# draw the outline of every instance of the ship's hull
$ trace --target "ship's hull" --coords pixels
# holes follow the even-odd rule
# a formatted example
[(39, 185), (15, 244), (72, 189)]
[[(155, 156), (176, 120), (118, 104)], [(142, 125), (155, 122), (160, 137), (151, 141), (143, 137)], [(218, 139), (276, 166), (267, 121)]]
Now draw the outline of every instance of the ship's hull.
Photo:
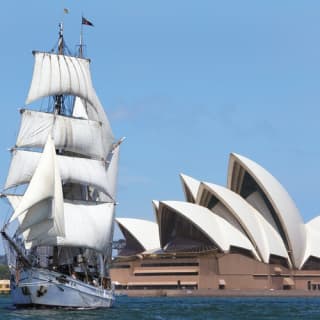
[(112, 289), (104, 289), (83, 282), (50, 270), (31, 268), (14, 275), (11, 284), (11, 293), (14, 304), (18, 307), (44, 307), (67, 308), (108, 308), (112, 306), (114, 301), (114, 294)]

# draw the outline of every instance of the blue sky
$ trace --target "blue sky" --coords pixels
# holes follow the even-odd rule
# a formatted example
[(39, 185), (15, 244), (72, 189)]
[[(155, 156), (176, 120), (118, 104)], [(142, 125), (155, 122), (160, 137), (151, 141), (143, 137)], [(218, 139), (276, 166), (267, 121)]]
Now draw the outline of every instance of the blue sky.
[[(154, 220), (151, 200), (183, 200), (183, 194), (179, 177), (180, 171), (198, 179), (225, 185), (229, 152), (235, 152), (244, 155), (259, 163), (272, 173), (289, 192), (306, 222), (320, 213), (319, 191), (320, 171), (319, 167), (320, 77), (320, 1), (258, 1), (170, 0), (74, 1), (12, 0), (1, 3), (0, 33), (1, 37), (1, 82), (0, 155), (1, 159), (0, 182), (3, 187), (10, 160), (8, 149), (14, 144), (20, 121), (18, 108), (23, 107), (31, 78), (33, 63), (32, 50), (50, 50), (57, 41), (57, 26), (63, 16), (63, 8), (69, 8), (69, 14), (65, 16), (65, 38), (70, 49), (74, 49), (79, 40), (81, 13), (94, 23), (94, 28), (86, 27), (84, 36), (87, 54), (91, 59), (94, 84), (109, 116), (116, 137), (128, 137), (122, 147), (119, 178), (117, 216), (122, 217), (134, 217)], [(0, 205), (1, 221), (11, 212), (3, 201)]]

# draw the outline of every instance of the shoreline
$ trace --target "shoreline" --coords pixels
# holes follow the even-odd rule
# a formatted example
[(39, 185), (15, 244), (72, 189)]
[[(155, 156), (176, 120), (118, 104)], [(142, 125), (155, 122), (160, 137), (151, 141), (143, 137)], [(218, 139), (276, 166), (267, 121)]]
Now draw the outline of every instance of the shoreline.
[(147, 290), (115, 290), (116, 296), (141, 297), (320, 297), (320, 291), (316, 290), (297, 290), (293, 289), (289, 290), (242, 290), (230, 289), (218, 290), (214, 289), (186, 290)]

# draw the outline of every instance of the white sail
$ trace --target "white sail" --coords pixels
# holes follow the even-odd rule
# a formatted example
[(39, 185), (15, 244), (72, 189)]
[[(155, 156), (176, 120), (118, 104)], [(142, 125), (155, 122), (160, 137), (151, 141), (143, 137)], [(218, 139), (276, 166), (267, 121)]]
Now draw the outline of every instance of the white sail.
[(90, 157), (104, 159), (111, 148), (113, 141), (113, 135), (106, 135), (104, 130), (100, 122), (89, 120), (79, 119), (48, 113), (40, 112), (29, 110), (23, 110), (20, 128), (16, 143), (16, 147), (28, 147), (32, 148), (37, 147), (43, 147), (49, 134), (51, 133), (55, 141), (55, 145), (57, 149), (62, 149)]
[[(105, 138), (112, 137), (113, 139), (113, 136), (110, 124), (104, 109), (98, 97), (94, 91), (94, 97), (92, 98), (94, 102), (93, 108), (88, 108), (88, 113), (89, 119), (100, 121), (101, 121), (104, 134)], [(97, 120), (96, 117), (95, 119), (92, 111), (93, 109), (97, 116)], [(108, 149), (108, 153), (109, 151), (111, 149)], [(90, 102), (89, 105), (90, 107)]]
[[(29, 104), (41, 98), (52, 96), (67, 94), (76, 96), (86, 101), (88, 108), (87, 112), (89, 119), (94, 120), (101, 121), (104, 134), (103, 134), (109, 141), (109, 137), (113, 138), (112, 132), (109, 121), (106, 115), (103, 107), (92, 85), (89, 60), (80, 58), (62, 55), (52, 53), (34, 52), (35, 62), (32, 80), (26, 103)], [(105, 156), (109, 153), (106, 151)]]
[[(19, 150), (12, 150), (12, 157), (10, 166), (7, 178), (4, 187), (5, 190), (24, 184), (29, 183), (35, 171), (39, 161), (41, 154), (40, 153), (30, 152)], [(26, 154), (26, 158), (22, 157)], [(34, 159), (36, 155), (36, 160)]]
[[(23, 197), (22, 195), (15, 195), (9, 194), (3, 196), (6, 197), (9, 202), (11, 206), (14, 210), (17, 208), (21, 201)], [(31, 249), (32, 247), (32, 243), (31, 241), (27, 241), (30, 231), (30, 229), (28, 229), (24, 231), (23, 230), (22, 234), (24, 241), (24, 245), (26, 249)], [(18, 216), (17, 219), (19, 225), (17, 229), (17, 233), (21, 233), (22, 228), (19, 228), (19, 227), (23, 222), (25, 218), (25, 214), (21, 214), (23, 215)], [(37, 224), (38, 228), (40, 224)], [(44, 224), (43, 221), (42, 224)]]
[(92, 94), (91, 101), (86, 101), (82, 99), (81, 102), (82, 106), (81, 107), (79, 103), (77, 107), (81, 110), (76, 110), (76, 112), (82, 112), (80, 113), (86, 112), (88, 115), (88, 119), (100, 122), (102, 126), (103, 136), (104, 136), (106, 141), (102, 142), (108, 146), (107, 150), (108, 150), (105, 155), (107, 155), (110, 150), (111, 143), (112, 143), (114, 139), (109, 121), (104, 109), (95, 91), (93, 90), (92, 89)]
[[(63, 183), (69, 183), (67, 182), (78, 183), (84, 185), (92, 186), (111, 196), (114, 192), (115, 178), (114, 173), (107, 171), (106, 170), (104, 161), (58, 155), (56, 155), (57, 160), (60, 172), (61, 179)], [(29, 183), (38, 165), (41, 153), (16, 149), (12, 151), (12, 159), (7, 179), (5, 185), (5, 189), (9, 189), (16, 186)], [(114, 164), (111, 169), (114, 170)]]
[(9, 201), (9, 203), (13, 209), (14, 211), (17, 208), (21, 201), (23, 196), (19, 195), (10, 194), (6, 195), (2, 195)]
[(37, 166), (29, 185), (21, 201), (14, 212), (10, 220), (10, 222), (19, 217), (20, 226), (18, 231), (22, 232), (31, 226), (40, 223), (45, 220), (51, 220), (52, 226), (55, 232), (63, 236), (64, 234), (63, 207), (63, 201), (62, 188), (58, 165), (56, 159), (55, 148), (51, 136), (49, 136), (43, 152)]
[(86, 102), (80, 98), (79, 97), (75, 97), (75, 99), (73, 109), (72, 116), (78, 118), (88, 119), (88, 115), (87, 111)]
[(113, 218), (114, 204), (112, 203), (95, 204), (91, 205), (86, 204), (66, 203), (64, 204), (65, 212), (66, 236), (58, 238), (58, 245), (63, 246), (70, 246), (90, 248), (98, 251), (103, 252), (111, 245), (109, 241), (113, 222)]
[(52, 233), (48, 236), (47, 234), (41, 232), (47, 227), (49, 230), (50, 226), (48, 222), (37, 225), (35, 225), (30, 229), (26, 241), (32, 241), (31, 246), (54, 245), (69, 247), (78, 247), (94, 249), (100, 252), (105, 252), (110, 245), (110, 237), (113, 221), (114, 203), (108, 203), (98, 204), (92, 203), (91, 205), (87, 203), (83, 204), (74, 202), (64, 202), (65, 235), (62, 237), (57, 234)]
[(112, 157), (109, 164), (107, 172), (107, 180), (109, 183), (109, 195), (113, 198), (111, 199), (116, 199), (116, 193), (117, 181), (118, 171), (119, 157), (120, 149), (120, 145), (118, 145), (113, 151)]
[(18, 217), (19, 218), (19, 222), (18, 233), (21, 233), (33, 226), (43, 222), (49, 219), (51, 223), (53, 223), (53, 219), (51, 218), (52, 206), (52, 199), (45, 199), (34, 205), (28, 210), (23, 214)]
[[(16, 209), (20, 203), (23, 197), (24, 196), (20, 195), (7, 194), (2, 196), (6, 197), (9, 202), (9, 203), (13, 209), (13, 210), (17, 210)], [(17, 217), (17, 218), (19, 225), (23, 222), (24, 218), (24, 215), (21, 215)], [(24, 239), (27, 239), (27, 235), (28, 237), (29, 230), (27, 230), (22, 233)], [(25, 245), (26, 249), (30, 249), (31, 247), (30, 245), (25, 243)]]
[(78, 96), (86, 100), (90, 101), (90, 98), (93, 96), (91, 91), (93, 90), (89, 66), (89, 60), (80, 58), (51, 53), (38, 52), (34, 52), (35, 61), (32, 80), (28, 95), (26, 100), (26, 104), (29, 104), (43, 97), (67, 94)]

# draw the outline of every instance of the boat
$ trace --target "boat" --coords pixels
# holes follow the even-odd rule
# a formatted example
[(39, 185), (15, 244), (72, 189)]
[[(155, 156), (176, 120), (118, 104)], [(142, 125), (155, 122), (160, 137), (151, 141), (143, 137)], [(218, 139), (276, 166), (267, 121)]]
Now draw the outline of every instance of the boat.
[(33, 51), (34, 59), (33, 75), (24, 108), (20, 109), (21, 119), (20, 127), (15, 144), (10, 150), (12, 158), (7, 177), (1, 196), (10, 204), (11, 213), (1, 229), (2, 236), (11, 274), (11, 293), (14, 305), (18, 307), (107, 308), (112, 306), (115, 298), (113, 286), (108, 271), (112, 254), (112, 243), (116, 203), (116, 188), (120, 145), (123, 139), (115, 140), (108, 118), (93, 86), (90, 69), (90, 60), (83, 55), (84, 47), (81, 40), (75, 54), (71, 54), (64, 39), (63, 23), (59, 23), (58, 44), (49, 52)]

